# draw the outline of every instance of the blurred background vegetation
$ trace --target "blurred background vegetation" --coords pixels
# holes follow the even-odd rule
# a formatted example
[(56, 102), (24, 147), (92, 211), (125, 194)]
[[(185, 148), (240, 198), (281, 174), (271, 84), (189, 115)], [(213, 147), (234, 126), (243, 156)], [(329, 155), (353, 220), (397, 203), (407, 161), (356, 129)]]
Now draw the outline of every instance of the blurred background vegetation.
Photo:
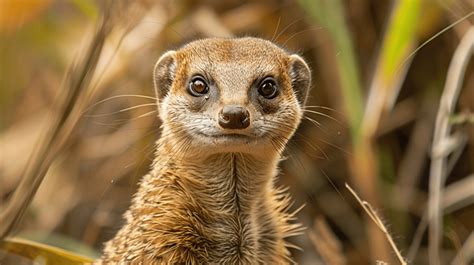
[[(307, 228), (304, 234), (292, 239), (303, 251), (294, 251), (295, 260), (302, 264), (371, 264), (378, 260), (398, 264), (397, 253), (382, 230), (386, 229), (403, 257), (411, 264), (472, 264), (474, 255), (474, 62), (469, 62), (473, 51), (474, 2), (470, 0), (264, 0), (260, 1), (214, 0), (197, 1), (179, 0), (96, 1), (92, 0), (0, 0), (0, 221), (0, 235), (16, 235), (94, 257), (118, 229), (140, 177), (148, 171), (154, 155), (154, 143), (160, 132), (153, 95), (152, 68), (160, 54), (197, 38), (214, 37), (254, 36), (270, 39), (279, 45), (306, 58), (312, 69), (314, 82), (303, 123), (286, 151), (278, 183), (287, 186), (295, 201), (295, 208), (306, 204), (297, 217)], [(349, 183), (361, 198), (370, 204), (383, 222), (374, 222), (344, 184)], [(45, 176), (30, 205), (25, 207), (30, 196)]]

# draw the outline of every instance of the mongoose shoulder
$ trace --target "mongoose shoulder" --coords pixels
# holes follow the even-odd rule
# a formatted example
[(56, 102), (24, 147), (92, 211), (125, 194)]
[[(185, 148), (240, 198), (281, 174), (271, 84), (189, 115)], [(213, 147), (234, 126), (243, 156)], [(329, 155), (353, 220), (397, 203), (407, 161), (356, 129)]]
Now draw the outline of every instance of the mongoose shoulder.
[(269, 41), (256, 38), (242, 38), (228, 39), (212, 38), (194, 41), (175, 51), (167, 51), (158, 61), (154, 70), (154, 80), (159, 116), (162, 121), (162, 133), (157, 143), (156, 158), (149, 174), (143, 177), (131, 206), (125, 214), (126, 222), (113, 239), (106, 243), (102, 257), (96, 263), (169, 264), (285, 264), (292, 262), (285, 238), (299, 233), (300, 226), (294, 223), (294, 215), (287, 213), (290, 197), (274, 185), (277, 168), (283, 149), (301, 121), (311, 77), (309, 68), (300, 56), (288, 53)]

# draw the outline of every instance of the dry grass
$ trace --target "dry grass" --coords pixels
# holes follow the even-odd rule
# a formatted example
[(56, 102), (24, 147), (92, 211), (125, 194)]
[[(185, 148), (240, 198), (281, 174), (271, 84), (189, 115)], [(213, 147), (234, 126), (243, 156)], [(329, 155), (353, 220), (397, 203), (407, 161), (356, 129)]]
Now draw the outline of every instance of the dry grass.
[(383, 222), (377, 213), (370, 204), (366, 201), (362, 200), (352, 188), (347, 184), (346, 183), (346, 188), (348, 189), (370, 218), (376, 225), (384, 234), (392, 249), (396, 255), (397, 258), (400, 263), (400, 264), (405, 265), (407, 264), (404, 257), (403, 257), (395, 243), (392, 237), (385, 226)]

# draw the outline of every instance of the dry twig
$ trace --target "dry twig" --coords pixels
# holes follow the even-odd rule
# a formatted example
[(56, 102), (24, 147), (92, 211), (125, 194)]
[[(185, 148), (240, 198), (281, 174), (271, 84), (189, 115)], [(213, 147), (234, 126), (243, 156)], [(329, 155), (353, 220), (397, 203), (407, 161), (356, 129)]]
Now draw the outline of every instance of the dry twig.
[(440, 260), (440, 251), (442, 220), (442, 206), (443, 188), (447, 175), (447, 158), (451, 151), (457, 148), (452, 145), (460, 142), (452, 135), (450, 135), (451, 125), (449, 118), (452, 113), (460, 91), (465, 70), (474, 50), (474, 26), (471, 26), (461, 41), (454, 54), (449, 67), (446, 81), (437, 115), (432, 147), (432, 161), (430, 169), (429, 199), (428, 204), (429, 238), (429, 254), (430, 264), (439, 264)]
[(401, 254), (393, 240), (391, 236), (378, 215), (372, 207), (367, 201), (363, 201), (351, 187), (346, 183), (345, 185), (346, 187), (356, 199), (366, 212), (370, 218), (376, 225), (385, 235), (389, 243), (396, 255), (398, 259), (402, 265), (407, 265), (407, 263)]

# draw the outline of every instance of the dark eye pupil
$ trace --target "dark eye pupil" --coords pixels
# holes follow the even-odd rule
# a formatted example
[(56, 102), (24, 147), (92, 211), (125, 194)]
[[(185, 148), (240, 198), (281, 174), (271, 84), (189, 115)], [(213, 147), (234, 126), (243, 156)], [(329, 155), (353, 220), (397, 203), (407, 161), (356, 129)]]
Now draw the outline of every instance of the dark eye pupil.
[(204, 93), (206, 89), (206, 85), (200, 80), (196, 80), (192, 83), (193, 89), (194, 91), (200, 93)]
[(258, 91), (259, 93), (259, 94), (268, 99), (271, 99), (276, 97), (278, 92), (277, 87), (275, 83), (271, 81), (265, 81), (260, 87)]
[(193, 80), (191, 80), (188, 86), (188, 91), (192, 96), (199, 97), (204, 95), (209, 92), (208, 91), (209, 89), (207, 84), (204, 80), (199, 77), (197, 77)]
[(274, 91), (274, 86), (269, 82), (262, 84), (262, 90), (261, 88), (262, 94), (267, 95), (271, 95)]

